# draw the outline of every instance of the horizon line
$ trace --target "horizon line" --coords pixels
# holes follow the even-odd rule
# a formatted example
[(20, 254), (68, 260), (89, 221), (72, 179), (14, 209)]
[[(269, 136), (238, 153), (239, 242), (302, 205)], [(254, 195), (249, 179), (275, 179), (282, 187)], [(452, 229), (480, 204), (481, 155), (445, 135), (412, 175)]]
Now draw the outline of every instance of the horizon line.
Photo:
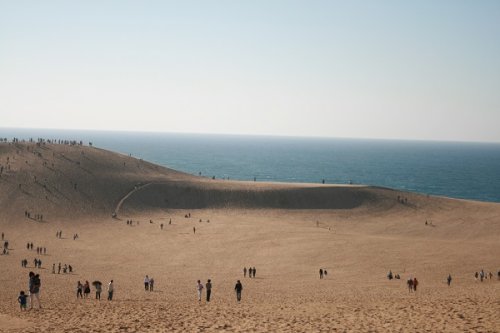
[(308, 139), (328, 139), (351, 140), (387, 141), (427, 142), (442, 143), (465, 143), (488, 144), (500, 144), (500, 141), (469, 140), (451, 139), (429, 139), (407, 138), (394, 138), (352, 137), (330, 136), (297, 135), (273, 134), (241, 133), (228, 133), (200, 132), (163, 131), (153, 130), (116, 129), (106, 129), (84, 128), (60, 128), (26, 127), (6, 127), (0, 126), (0, 130), (31, 130), (64, 131), (103, 132), (101, 133), (111, 132), (141, 134), (168, 134), (191, 135), (224, 136), (257, 137), (287, 138)]

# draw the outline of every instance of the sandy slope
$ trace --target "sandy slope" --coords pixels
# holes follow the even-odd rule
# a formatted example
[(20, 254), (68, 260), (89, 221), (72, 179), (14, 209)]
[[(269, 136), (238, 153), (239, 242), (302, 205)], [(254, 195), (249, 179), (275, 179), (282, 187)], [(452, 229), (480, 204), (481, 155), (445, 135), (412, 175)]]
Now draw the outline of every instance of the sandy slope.
[[(9, 241), (10, 255), (0, 256), (0, 332), (157, 332), (174, 331), (201, 332), (216, 331), (239, 332), (271, 331), (292, 332), (370, 331), (387, 332), (454, 332), (461, 331), (498, 332), (500, 325), (500, 281), (475, 282), (473, 274), (482, 268), (495, 273), (500, 269), (500, 205), (447, 199), (365, 187), (248, 183), (206, 179), (177, 172), (126, 156), (88, 147), (54, 145), (0, 144), (0, 165), (12, 164), (0, 179), (0, 229)], [(116, 280), (115, 301), (76, 300), (76, 280)], [(30, 270), (41, 273), (43, 309), (21, 313), (16, 304), (18, 291), (27, 289), (27, 275)], [(211, 278), (214, 286), (212, 303), (197, 302), (195, 280)], [(51, 274), (52, 263), (71, 263), (75, 269), (73, 274)], [(407, 292), (404, 280), (414, 275), (421, 281), (417, 293)], [(233, 289), (237, 278), (244, 284), (243, 301), (237, 304)], [(155, 277), (155, 292), (145, 292), (142, 282), (145, 274)], [(28, 241), (47, 248), (47, 255), (39, 255), (25, 248)], [(243, 266), (257, 267), (257, 279), (242, 278)], [(43, 222), (25, 218), (24, 210), (45, 215)], [(389, 269), (402, 275), (402, 281), (389, 281), (384, 277)], [(320, 281), (317, 272), (320, 267), (328, 269), (328, 277)], [(34, 257), (43, 259), (43, 269), (32, 268)], [(445, 279), (449, 272), (454, 278), (451, 288), (446, 286)], [(397, 202), (397, 195), (408, 197), (408, 205)], [(110, 217), (124, 197), (118, 213), (118, 220)], [(63, 240), (54, 237), (57, 230), (63, 230)], [(28, 268), (21, 268), (20, 261), (28, 258)], [(76, 241), (71, 238), (75, 232), (81, 236)], [(126, 224), (128, 219), (134, 220), (133, 227)]]

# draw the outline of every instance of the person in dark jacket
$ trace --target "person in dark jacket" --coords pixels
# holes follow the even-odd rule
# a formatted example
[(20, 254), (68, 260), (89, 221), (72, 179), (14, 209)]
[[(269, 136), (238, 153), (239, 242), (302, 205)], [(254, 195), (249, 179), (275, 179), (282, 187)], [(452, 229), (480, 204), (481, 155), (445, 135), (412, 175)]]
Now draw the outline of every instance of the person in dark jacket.
[(238, 303), (240, 300), (241, 302), (241, 294), (243, 287), (240, 281), (241, 280), (237, 280), (237, 282), (235, 286), (236, 295)]

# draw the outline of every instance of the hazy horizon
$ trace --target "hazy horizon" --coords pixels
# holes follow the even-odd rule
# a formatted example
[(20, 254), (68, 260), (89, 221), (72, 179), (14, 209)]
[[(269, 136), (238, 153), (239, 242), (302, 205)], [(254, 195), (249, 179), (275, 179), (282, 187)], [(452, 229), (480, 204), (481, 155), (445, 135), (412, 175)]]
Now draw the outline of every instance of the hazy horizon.
[[(198, 136), (227, 136), (240, 137), (272, 138), (309, 139), (342, 140), (379, 141), (422, 142), (451, 143), (492, 144), (500, 144), (500, 142), (495, 141), (451, 140), (416, 139), (408, 138), (386, 138), (356, 137), (313, 136), (289, 135), (265, 134), (229, 133), (187, 132), (159, 131), (129, 130), (113, 129), (109, 130), (103, 129), (93, 129), (59, 128), (49, 128), (19, 127), (0, 127), (0, 137), (2, 137), (2, 131), (10, 131), (15, 132), (16, 130), (25, 131), (33, 130), (36, 134), (36, 131), (57, 131), (99, 133), (119, 133), (128, 134), (175, 135)], [(39, 137), (43, 139), (51, 139), (48, 137)], [(20, 138), (21, 139), (29, 139), (25, 137)], [(6, 139), (13, 139), (9, 137)]]
[(23, 1), (0, 1), (0, 126), (11, 128), (50, 128), (88, 130), (342, 138), (471, 142), (500, 142), (500, 93), (500, 1), (421, 1), (417, 2), (369, 1), (256, 1), (249, 3), (225, 1), (208, 2), (196, 1), (175, 2), (165, 1), (88, 1), (80, 3)]

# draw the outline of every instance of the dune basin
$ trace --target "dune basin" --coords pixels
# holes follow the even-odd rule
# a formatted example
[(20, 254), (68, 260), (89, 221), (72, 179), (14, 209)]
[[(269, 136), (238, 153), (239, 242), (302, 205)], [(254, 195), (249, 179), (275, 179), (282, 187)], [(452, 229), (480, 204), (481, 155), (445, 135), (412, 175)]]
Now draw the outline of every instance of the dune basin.
[[(496, 332), (500, 329), (500, 204), (461, 200), (359, 185), (295, 184), (233, 181), (200, 177), (173, 170), (132, 157), (85, 145), (20, 142), (2, 142), (0, 146), (0, 229), (8, 246), (0, 258), (0, 332)], [(40, 275), (41, 283), (40, 294), (41, 310), (36, 302), (33, 310), (21, 311), (18, 302), (19, 291), (28, 292), (28, 275), (30, 271)], [(96, 300), (94, 285), (87, 298), (77, 298), (77, 282), (103, 282), (102, 300)], [(199, 302), (196, 288), (198, 279), (204, 286), (209, 278), (212, 284), (211, 300), (207, 303), (205, 287)], [(419, 282), (417, 291), (408, 291), (408, 278), (417, 278)], [(154, 277), (154, 291), (145, 290), (144, 277)], [(243, 286), (241, 301), (236, 300), (235, 285), (239, 279)], [(107, 285), (114, 280), (113, 300), (107, 301)], [(256, 277), (244, 276), (243, 269), (256, 267)], [(59, 272), (58, 264), (72, 266), (72, 272)], [(486, 279), (475, 279), (475, 273), (483, 269)], [(386, 275), (390, 271), (402, 278), (389, 280)], [(43, 261), (40, 268), (34, 266), (34, 258)], [(329, 272), (320, 279), (319, 269)], [(26, 258), (27, 268), (20, 265)], [(447, 285), (448, 274), (453, 278)]]

